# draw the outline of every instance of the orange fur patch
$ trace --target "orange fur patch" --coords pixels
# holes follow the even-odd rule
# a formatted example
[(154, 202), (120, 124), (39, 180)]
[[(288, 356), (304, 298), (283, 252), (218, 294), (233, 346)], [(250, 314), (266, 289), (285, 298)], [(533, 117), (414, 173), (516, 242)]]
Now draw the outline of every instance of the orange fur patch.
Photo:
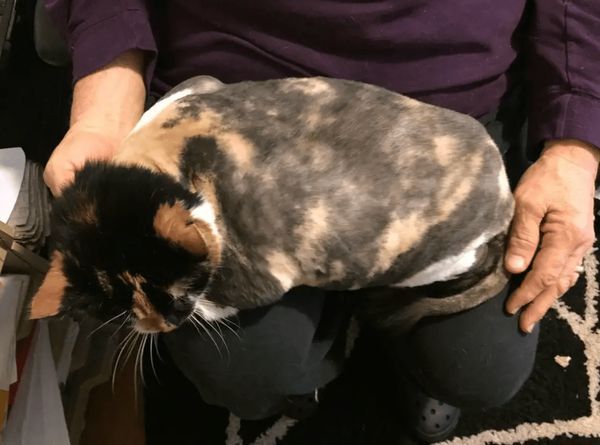
[(63, 270), (64, 259), (63, 254), (59, 252), (55, 252), (52, 257), (49, 269), (40, 287), (34, 296), (32, 300), (30, 311), (30, 319), (38, 319), (57, 315), (60, 311), (65, 292), (68, 282)]
[(162, 204), (156, 212), (153, 224), (156, 233), (163, 238), (183, 248), (193, 254), (199, 256), (207, 255), (208, 251), (206, 243), (200, 229), (192, 218), (190, 212), (185, 208), (181, 202), (176, 202), (174, 205)]
[[(219, 132), (221, 124), (221, 115), (210, 109), (201, 112), (197, 118), (187, 118), (180, 115), (177, 104), (172, 104), (163, 111), (159, 116), (137, 131), (131, 133), (123, 142), (113, 160), (116, 164), (127, 165), (136, 165), (143, 166), (153, 171), (165, 173), (178, 180), (180, 176), (180, 167), (181, 153), (190, 137), (199, 136), (214, 136)], [(182, 118), (181, 124), (166, 128), (162, 126), (167, 121)]]
[(175, 327), (168, 323), (161, 314), (158, 313), (147, 297), (141, 286), (145, 282), (144, 278), (138, 275), (134, 276), (127, 272), (125, 272), (122, 276), (125, 280), (132, 284), (136, 289), (133, 293), (133, 306), (132, 310), (138, 319), (138, 326), (147, 331), (158, 332), (156, 331), (168, 332), (174, 329)]

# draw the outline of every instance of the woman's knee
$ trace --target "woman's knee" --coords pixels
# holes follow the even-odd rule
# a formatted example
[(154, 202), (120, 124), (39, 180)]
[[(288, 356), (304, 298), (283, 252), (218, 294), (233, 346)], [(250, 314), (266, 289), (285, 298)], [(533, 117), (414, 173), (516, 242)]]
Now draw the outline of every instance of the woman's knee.
[(282, 301), (272, 306), (240, 312), (238, 319), (239, 328), (235, 333), (225, 328), (213, 340), (196, 332), (193, 326), (183, 326), (163, 338), (176, 365), (197, 388), (203, 398), (207, 403), (225, 407), (237, 415), (247, 419), (259, 419), (278, 413), (287, 395), (311, 392), (325, 380), (332, 378), (328, 373), (329, 353), (343, 321), (338, 316), (331, 318), (323, 292), (310, 289), (301, 289), (284, 297)]
[(437, 373), (432, 373), (422, 369), (418, 377), (419, 383), (424, 391), (435, 398), (457, 407), (466, 408), (489, 408), (503, 405), (510, 401), (520, 390), (528, 379), (533, 369), (534, 357), (529, 357), (521, 363), (511, 362), (492, 370), (487, 366), (478, 367), (476, 363), (469, 369), (462, 369), (458, 366), (450, 366), (448, 376), (441, 376)]
[(509, 401), (521, 388), (530, 376), (534, 365), (539, 333), (538, 329), (528, 336), (521, 333), (518, 326), (518, 317), (511, 317), (505, 314), (504, 303), (509, 290), (505, 291), (476, 308), (462, 313), (430, 320), (421, 324), (408, 336), (405, 349), (404, 365), (430, 396), (459, 407), (489, 407), (501, 405)]

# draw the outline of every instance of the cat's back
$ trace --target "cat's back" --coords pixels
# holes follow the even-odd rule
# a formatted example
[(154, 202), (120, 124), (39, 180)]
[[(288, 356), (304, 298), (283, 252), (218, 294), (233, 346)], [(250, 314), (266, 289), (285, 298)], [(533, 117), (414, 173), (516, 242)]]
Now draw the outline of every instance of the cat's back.
[[(500, 154), (484, 128), (467, 115), (428, 105), (381, 88), (357, 82), (322, 78), (286, 79), (225, 85), (205, 76), (181, 84), (148, 112), (126, 141), (117, 161), (141, 163), (193, 185), (196, 177), (210, 176), (227, 227), (263, 258), (300, 257), (300, 270), (312, 267), (351, 270), (372, 278), (385, 273), (392, 266), (409, 276), (433, 261), (444, 258), (476, 241), (478, 236), (490, 238), (506, 229), (512, 216), (512, 199)], [(335, 271), (319, 270), (324, 277)]]
[[(425, 104), (382, 88), (354, 81), (316, 77), (283, 79), (225, 85), (209, 76), (199, 76), (183, 83), (171, 91), (146, 113), (124, 143), (118, 161), (143, 163), (181, 179), (181, 168), (191, 170), (238, 170), (248, 179), (254, 172), (267, 180), (274, 179), (268, 170), (286, 171), (300, 166), (308, 174), (307, 164), (320, 174), (366, 177), (371, 181), (393, 170), (406, 179), (418, 175), (427, 179), (435, 178), (443, 189), (445, 172), (484, 168), (487, 162), (498, 170), (500, 158), (497, 148), (479, 123), (468, 116), (445, 109)], [(411, 179), (413, 189), (418, 184)]]

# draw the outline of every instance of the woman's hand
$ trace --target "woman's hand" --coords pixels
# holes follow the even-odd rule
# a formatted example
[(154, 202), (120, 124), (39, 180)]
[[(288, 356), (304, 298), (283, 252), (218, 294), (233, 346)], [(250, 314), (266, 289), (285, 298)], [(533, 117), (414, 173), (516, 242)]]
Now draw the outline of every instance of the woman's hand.
[(68, 131), (63, 139), (53, 152), (46, 166), (44, 173), (44, 179), (54, 196), (58, 196), (63, 188), (68, 185), (73, 181), (75, 172), (83, 167), (86, 161), (91, 160), (95, 160), (110, 159), (114, 154), (120, 142), (118, 138), (109, 136), (107, 132), (100, 129), (88, 128), (81, 128), (76, 124)]
[(531, 268), (520, 287), (511, 295), (506, 306), (507, 311), (513, 314), (526, 305), (520, 317), (521, 330), (529, 333), (555, 301), (574, 285), (578, 277), (578, 270), (585, 254), (592, 246), (595, 240), (594, 229), (594, 207), (595, 179), (600, 158), (600, 151), (591, 145), (575, 140), (559, 140), (548, 143), (539, 159), (524, 174), (515, 191), (515, 213), (504, 264), (510, 273), (522, 273), (532, 264)]
[(101, 69), (78, 80), (74, 87), (70, 129), (54, 151), (47, 164), (44, 174), (44, 180), (54, 195), (60, 194), (61, 190), (73, 180), (75, 171), (81, 168), (87, 160), (109, 159), (114, 155), (121, 142), (131, 130), (139, 119), (143, 111), (146, 94), (143, 76), (144, 60), (143, 52), (136, 50), (130, 50), (120, 55)]

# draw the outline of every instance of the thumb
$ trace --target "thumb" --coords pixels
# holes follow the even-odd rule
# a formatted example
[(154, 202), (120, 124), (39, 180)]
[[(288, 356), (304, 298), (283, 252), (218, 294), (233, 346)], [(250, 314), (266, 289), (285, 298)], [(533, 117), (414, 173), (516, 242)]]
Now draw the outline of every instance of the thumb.
[(513, 219), (508, 241), (507, 251), (505, 257), (505, 266), (508, 271), (516, 274), (525, 271), (533, 259), (539, 243), (540, 233), (540, 225), (543, 217), (543, 213), (534, 210), (531, 206), (521, 203), (517, 200), (515, 204), (515, 214)]
[(61, 193), (62, 189), (71, 182), (74, 180), (74, 170), (71, 164), (60, 166), (63, 168), (58, 168), (53, 164), (49, 164), (44, 171), (43, 178), (46, 184), (50, 190), (53, 196), (58, 197)]

